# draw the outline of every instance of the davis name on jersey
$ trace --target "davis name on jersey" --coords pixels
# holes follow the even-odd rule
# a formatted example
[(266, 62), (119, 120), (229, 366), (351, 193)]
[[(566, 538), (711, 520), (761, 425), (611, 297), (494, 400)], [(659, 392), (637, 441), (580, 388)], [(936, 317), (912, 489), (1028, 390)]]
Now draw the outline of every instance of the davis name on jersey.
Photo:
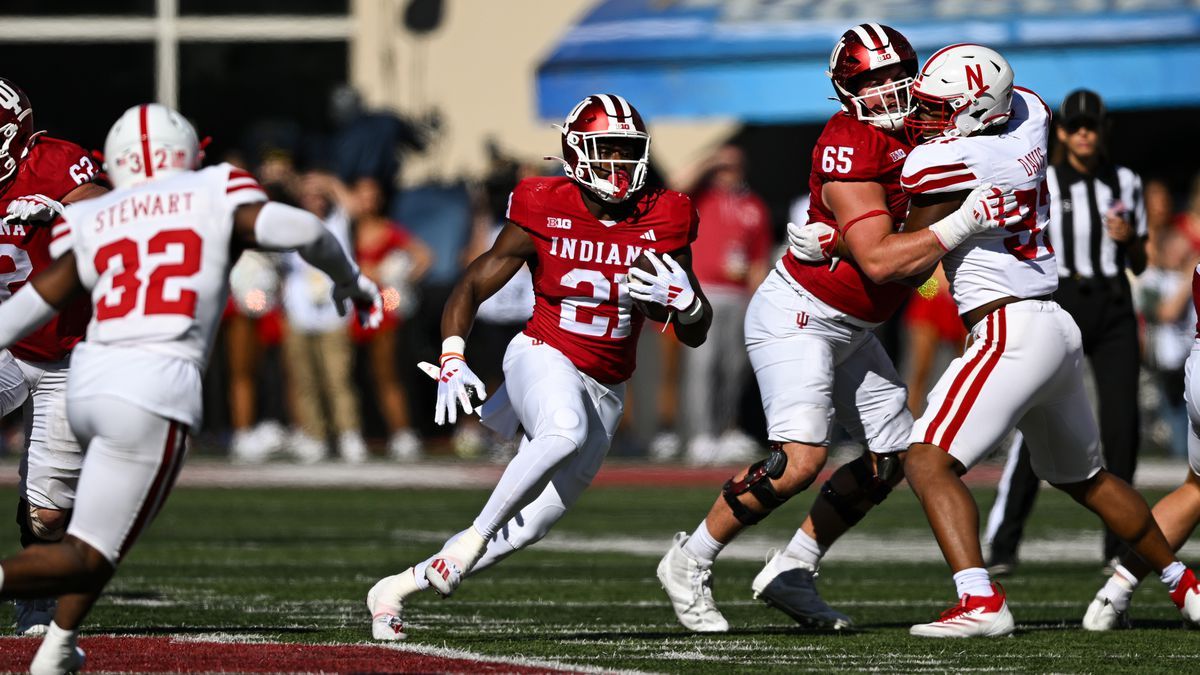
[[(90, 291), (93, 313), (85, 341), (75, 349), (70, 396), (113, 395), (128, 399), (135, 390), (139, 405), (194, 427), (200, 419), (200, 380), (227, 297), (234, 209), (246, 203), (266, 201), (266, 194), (250, 175), (225, 163), (201, 170), (166, 177), (67, 206), (63, 222), (54, 228), (53, 251), (57, 258), (69, 247), (74, 253), (80, 280)], [(130, 378), (139, 379), (138, 387), (130, 387)]]
[(904, 166), (901, 184), (910, 195), (964, 192), (986, 182), (1002, 189), (1014, 189), (1020, 206), (1029, 210), (1023, 221), (1005, 228), (996, 228), (976, 235), (945, 255), (943, 263), (960, 315), (1002, 297), (1036, 298), (1053, 292), (1058, 286), (1057, 264), (1046, 230), (1049, 223), (1050, 198), (1045, 178), (1048, 136), (1051, 114), (1044, 102), (1032, 91), (1015, 86), (1012, 105), (1012, 118), (999, 134), (936, 138), (914, 148)]
[[(837, 113), (827, 123), (813, 150), (810, 180), (810, 222), (821, 222), (837, 228), (838, 224), (831, 208), (824, 202), (822, 187), (829, 182), (875, 182), (884, 187), (888, 211), (898, 229), (907, 214), (909, 199), (900, 186), (901, 171), (911, 147), (906, 141), (843, 113)], [(828, 263), (806, 263), (785, 252), (781, 263), (791, 277), (816, 297), (833, 308), (869, 323), (885, 322), (904, 302), (914, 289), (899, 283), (876, 284), (852, 261), (843, 261), (831, 272)]]
[(625, 274), (644, 249), (661, 253), (682, 250), (696, 238), (699, 219), (687, 195), (662, 189), (647, 189), (638, 197), (633, 217), (609, 225), (593, 217), (585, 205), (578, 185), (566, 177), (523, 179), (510, 196), (507, 218), (530, 234), (537, 250), (536, 261), (531, 261), (535, 298), (534, 312), (524, 333), (561, 351), (579, 370), (605, 384), (621, 383), (631, 376), (636, 364), (636, 343), (645, 317), (635, 311), (627, 289)]
[[(80, 185), (95, 181), (103, 183), (108, 182), (87, 150), (73, 143), (45, 136), (37, 136), (28, 154), (21, 162), (16, 174), (0, 194), (0, 214), (5, 213), (13, 199), (32, 194), (43, 194), (59, 202)], [(0, 226), (0, 302), (6, 300), (29, 279), (49, 267), (53, 259), (50, 254), (52, 231), (48, 225), (35, 226), (13, 223)], [(83, 337), (90, 314), (90, 304), (85, 297), (73, 300), (53, 319), (13, 345), (10, 350), (16, 358), (37, 362), (53, 362), (63, 360)]]

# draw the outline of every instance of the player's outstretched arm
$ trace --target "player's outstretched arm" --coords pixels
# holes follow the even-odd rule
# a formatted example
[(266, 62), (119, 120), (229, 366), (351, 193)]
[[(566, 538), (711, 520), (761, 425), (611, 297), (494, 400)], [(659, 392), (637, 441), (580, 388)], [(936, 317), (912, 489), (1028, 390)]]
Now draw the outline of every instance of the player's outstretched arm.
[(895, 232), (886, 204), (884, 188), (877, 183), (834, 182), (824, 185), (822, 194), (837, 218), (845, 253), (852, 257), (867, 276), (878, 284), (928, 275), (942, 256), (974, 234), (995, 227), (1004, 227), (1021, 219), (1014, 195), (985, 185), (968, 192), (916, 197), (902, 232)]
[(443, 338), (457, 336), (465, 339), (471, 328), (479, 306), (507, 283), (536, 252), (533, 240), (527, 231), (509, 221), (504, 227), (491, 247), (469, 264), (463, 276), (454, 287), (446, 303), (441, 324)]
[(338, 241), (316, 216), (306, 211), (275, 202), (259, 202), (238, 206), (234, 214), (234, 233), (240, 244), (248, 247), (269, 250), (296, 250), (303, 259), (329, 276), (334, 283), (333, 296), (339, 311), (344, 311), (344, 300), (349, 299), (354, 303), (360, 324), (369, 327), (377, 327), (382, 321), (382, 300), (378, 289), (372, 281), (362, 274)]
[(78, 276), (74, 253), (68, 251), (0, 305), (0, 348), (6, 348), (47, 322), (73, 297), (84, 290)]

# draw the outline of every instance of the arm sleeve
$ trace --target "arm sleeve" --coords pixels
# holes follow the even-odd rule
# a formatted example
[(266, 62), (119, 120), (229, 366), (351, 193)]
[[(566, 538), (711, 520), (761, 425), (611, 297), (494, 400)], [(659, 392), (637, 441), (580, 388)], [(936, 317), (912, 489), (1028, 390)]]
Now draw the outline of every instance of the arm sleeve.
[(339, 286), (353, 282), (360, 272), (336, 238), (316, 216), (300, 209), (274, 202), (268, 202), (261, 210), (255, 223), (255, 237), (259, 248), (271, 250), (296, 250), (303, 259), (325, 273)]
[(58, 312), (44, 300), (33, 285), (27, 283), (7, 300), (0, 304), (0, 348), (7, 348), (35, 329), (43, 325)]

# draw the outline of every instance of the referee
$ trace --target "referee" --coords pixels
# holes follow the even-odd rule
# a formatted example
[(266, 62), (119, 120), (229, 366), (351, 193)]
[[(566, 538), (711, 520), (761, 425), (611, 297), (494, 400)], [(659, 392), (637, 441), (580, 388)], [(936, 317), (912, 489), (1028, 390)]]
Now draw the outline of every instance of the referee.
[[(1046, 175), (1051, 201), (1050, 240), (1058, 258), (1059, 286), (1053, 298), (1073, 317), (1081, 330), (1084, 351), (1091, 363), (1099, 401), (1100, 440), (1107, 470), (1132, 483), (1139, 443), (1138, 381), (1140, 356), (1137, 324), (1126, 270), (1139, 275), (1146, 267), (1147, 225), (1140, 178), (1133, 170), (1112, 163), (1105, 152), (1106, 110), (1101, 98), (1090, 90), (1077, 90), (1067, 95), (1058, 112), (1056, 130), (1059, 142)], [(1017, 435), (987, 525), (986, 538), (992, 543), (989, 569), (995, 576), (1010, 573), (1017, 564), (1019, 543), (1040, 482), (1031, 469), (1028, 448)], [(1104, 561), (1110, 561), (1121, 554), (1123, 545), (1111, 532), (1105, 532)]]

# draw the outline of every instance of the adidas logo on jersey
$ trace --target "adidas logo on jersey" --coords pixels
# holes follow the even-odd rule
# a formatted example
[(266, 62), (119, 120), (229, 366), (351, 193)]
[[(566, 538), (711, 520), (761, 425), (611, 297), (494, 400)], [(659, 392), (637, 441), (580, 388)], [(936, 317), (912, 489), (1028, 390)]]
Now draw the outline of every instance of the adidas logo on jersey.
[(547, 217), (547, 227), (554, 229), (571, 229), (572, 225), (571, 219), (565, 218)]
[(653, 230), (648, 230), (639, 237), (643, 239), (651, 241), (657, 241), (656, 235)]

